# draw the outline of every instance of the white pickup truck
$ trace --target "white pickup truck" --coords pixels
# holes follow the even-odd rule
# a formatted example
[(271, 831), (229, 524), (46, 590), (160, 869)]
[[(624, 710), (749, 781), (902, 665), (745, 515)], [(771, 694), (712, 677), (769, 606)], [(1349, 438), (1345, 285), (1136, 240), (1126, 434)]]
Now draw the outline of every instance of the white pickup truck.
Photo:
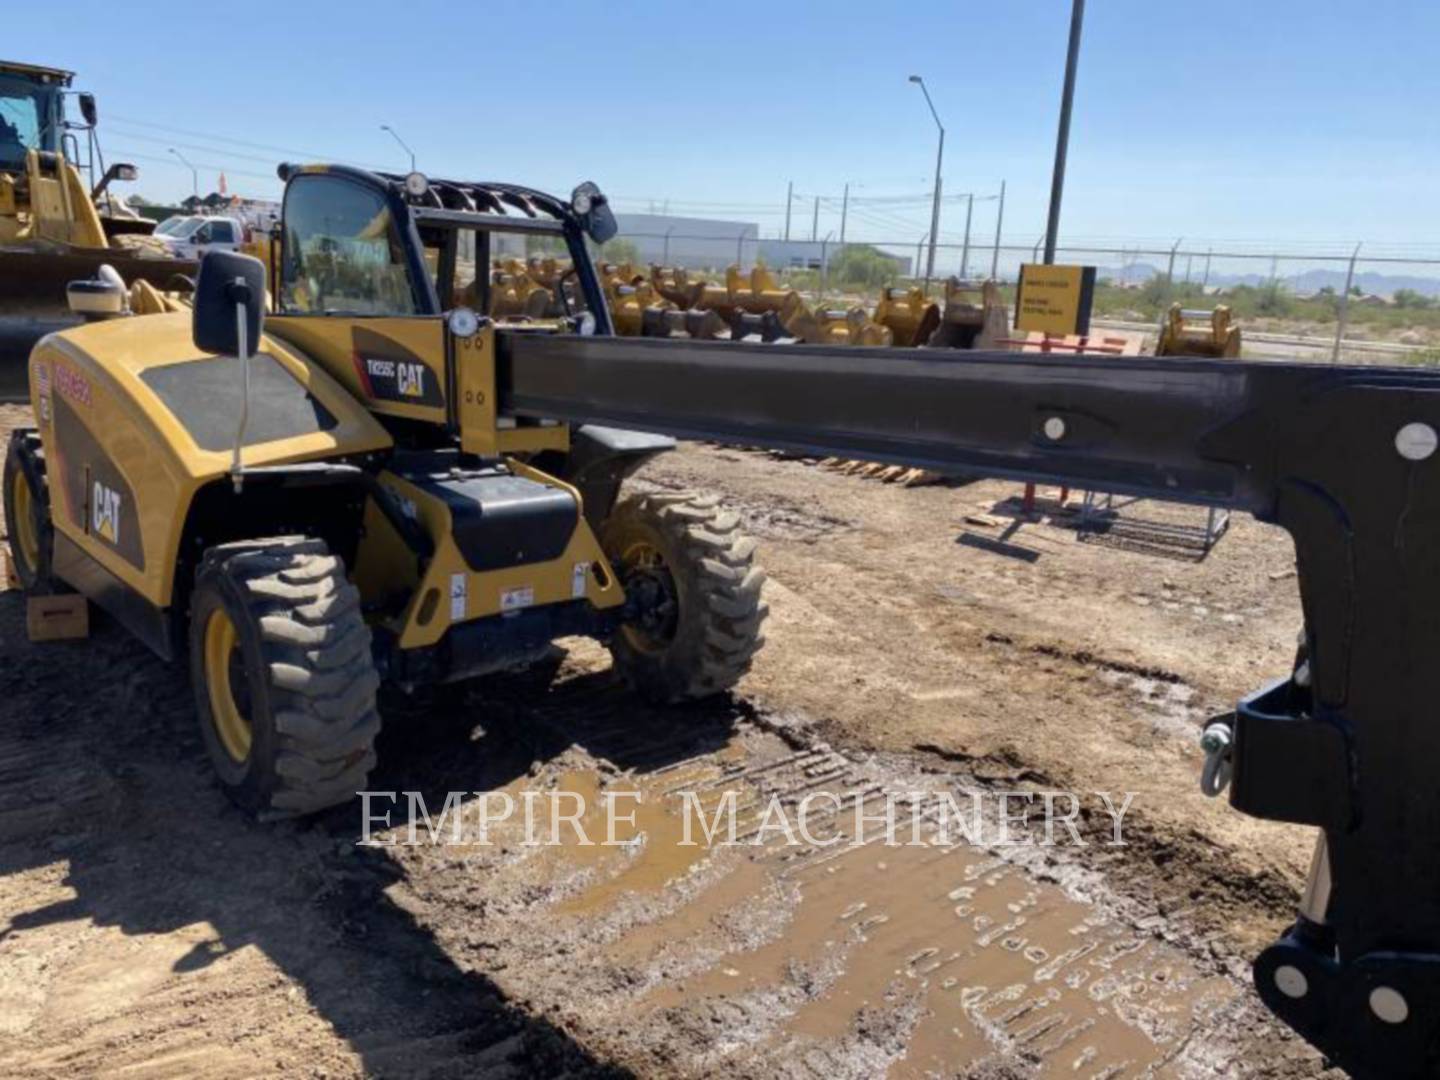
[(245, 238), (245, 228), (237, 218), (218, 216), (177, 216), (166, 219), (155, 230), (154, 235), (165, 242), (174, 257), (182, 259), (197, 259), (206, 252), (216, 250), (234, 251), (239, 249)]

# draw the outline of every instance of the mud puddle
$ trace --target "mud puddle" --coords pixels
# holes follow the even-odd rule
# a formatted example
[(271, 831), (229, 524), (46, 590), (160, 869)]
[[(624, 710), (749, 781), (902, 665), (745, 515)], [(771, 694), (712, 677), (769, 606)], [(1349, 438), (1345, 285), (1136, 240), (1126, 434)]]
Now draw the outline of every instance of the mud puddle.
[[(1192, 1034), (1211, 1027), (1247, 993), (1240, 984), (1135, 926), (1088, 877), (1084, 889), (1068, 888), (1053, 868), (1042, 881), (1026, 860), (994, 845), (952, 842), (905, 774), (892, 763), (840, 754), (823, 744), (798, 747), (756, 724), (740, 723), (724, 747), (658, 769), (626, 771), (576, 752), (504, 790), (520, 804), (531, 792), (545, 797), (539, 825), (511, 819), (490, 834), (506, 858), (486, 871), (490, 890), (523, 890), (530, 902), (514, 914), (514, 934), (563, 937), (570, 967), (608, 972), (606, 996), (580, 1009), (592, 1026), (618, 1025), (627, 1042), (667, 1046), (667, 1067), (688, 1074), (736, 1069), (840, 1075), (945, 1076), (1004, 1060), (1025, 1075), (1100, 1078), (1192, 1074), (1178, 1063)], [(882, 828), (857, 843), (856, 800), (874, 823), (885, 805), (899, 806), (893, 847)], [(801, 804), (811, 807), (805, 835), (794, 828)], [(955, 789), (959, 776), (929, 777), (927, 784)], [(617, 805), (616, 821), (607, 818), (607, 800)]]

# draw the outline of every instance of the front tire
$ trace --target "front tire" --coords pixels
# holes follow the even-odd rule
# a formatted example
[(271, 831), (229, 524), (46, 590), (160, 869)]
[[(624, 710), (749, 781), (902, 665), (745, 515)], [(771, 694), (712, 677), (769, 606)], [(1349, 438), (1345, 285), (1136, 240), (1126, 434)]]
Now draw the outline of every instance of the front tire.
[(738, 514), (721, 509), (715, 496), (658, 493), (622, 499), (602, 528), (602, 545), (628, 595), (640, 608), (640, 617), (621, 626), (609, 644), (616, 668), (631, 687), (650, 702), (665, 703), (707, 697), (731, 689), (749, 669), (752, 659), (765, 642), (760, 628), (769, 611), (761, 596), (766, 572), (755, 564), (755, 542), (741, 531)]
[(52, 586), (51, 566), (53, 534), (45, 476), (43, 452), (38, 435), (34, 431), (14, 430), (10, 437), (3, 474), (3, 505), (12, 565), (21, 585), (28, 591), (44, 591)]
[(375, 760), (373, 745), (380, 726), (375, 700), (379, 681), (371, 655), (371, 634), (361, 615), (358, 591), (346, 580), (343, 563), (322, 542), (297, 536), (217, 546), (205, 552), (192, 596), (189, 638), (191, 674), (202, 737), (224, 792), (245, 811), (264, 818), (303, 815), (345, 802), (364, 785)]

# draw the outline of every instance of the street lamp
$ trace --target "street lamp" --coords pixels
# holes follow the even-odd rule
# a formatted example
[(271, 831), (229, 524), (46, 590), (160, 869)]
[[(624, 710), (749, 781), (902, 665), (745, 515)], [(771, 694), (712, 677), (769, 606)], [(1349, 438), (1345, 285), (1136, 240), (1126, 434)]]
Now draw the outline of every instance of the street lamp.
[(380, 129), (389, 133), (395, 140), (407, 153), (410, 159), (410, 171), (415, 173), (416, 169), (414, 152), (400, 137), (389, 124), (381, 124)]
[(932, 210), (932, 217), (926, 275), (927, 284), (934, 274), (935, 257), (939, 223), (941, 192), (941, 175), (945, 130), (939, 118), (922, 77), (910, 74), (908, 81), (919, 86), (937, 126), (939, 133)]
[(172, 147), (168, 151), (189, 168), (192, 174), (192, 193), (194, 197), (198, 199), (198, 172), (195, 166), (176, 149)]

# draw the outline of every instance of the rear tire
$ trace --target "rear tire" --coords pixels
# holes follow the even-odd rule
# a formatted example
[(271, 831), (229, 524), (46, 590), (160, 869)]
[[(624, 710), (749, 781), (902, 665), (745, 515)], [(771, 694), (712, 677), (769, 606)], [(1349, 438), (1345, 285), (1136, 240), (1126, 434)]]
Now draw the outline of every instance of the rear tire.
[(246, 812), (267, 818), (309, 814), (344, 802), (364, 786), (375, 759), (373, 745), (380, 727), (375, 698), (379, 680), (371, 655), (371, 634), (361, 615), (358, 591), (346, 580), (343, 563), (320, 541), (299, 536), (220, 545), (205, 552), (192, 596), (189, 638), (191, 674), (202, 737), (225, 793)]
[(53, 587), (52, 571), (53, 533), (40, 437), (33, 431), (17, 429), (11, 433), (5, 461), (3, 479), (3, 504), (12, 567), (26, 591), (46, 591)]
[(755, 562), (755, 542), (741, 531), (738, 514), (721, 509), (716, 497), (688, 493), (631, 496), (619, 502), (602, 528), (602, 545), (629, 597), (643, 603), (646, 613), (639, 621), (622, 625), (609, 644), (616, 668), (634, 690), (651, 702), (666, 703), (706, 697), (731, 689), (749, 669), (753, 658), (765, 641), (760, 627), (769, 609), (760, 597), (766, 574)]

